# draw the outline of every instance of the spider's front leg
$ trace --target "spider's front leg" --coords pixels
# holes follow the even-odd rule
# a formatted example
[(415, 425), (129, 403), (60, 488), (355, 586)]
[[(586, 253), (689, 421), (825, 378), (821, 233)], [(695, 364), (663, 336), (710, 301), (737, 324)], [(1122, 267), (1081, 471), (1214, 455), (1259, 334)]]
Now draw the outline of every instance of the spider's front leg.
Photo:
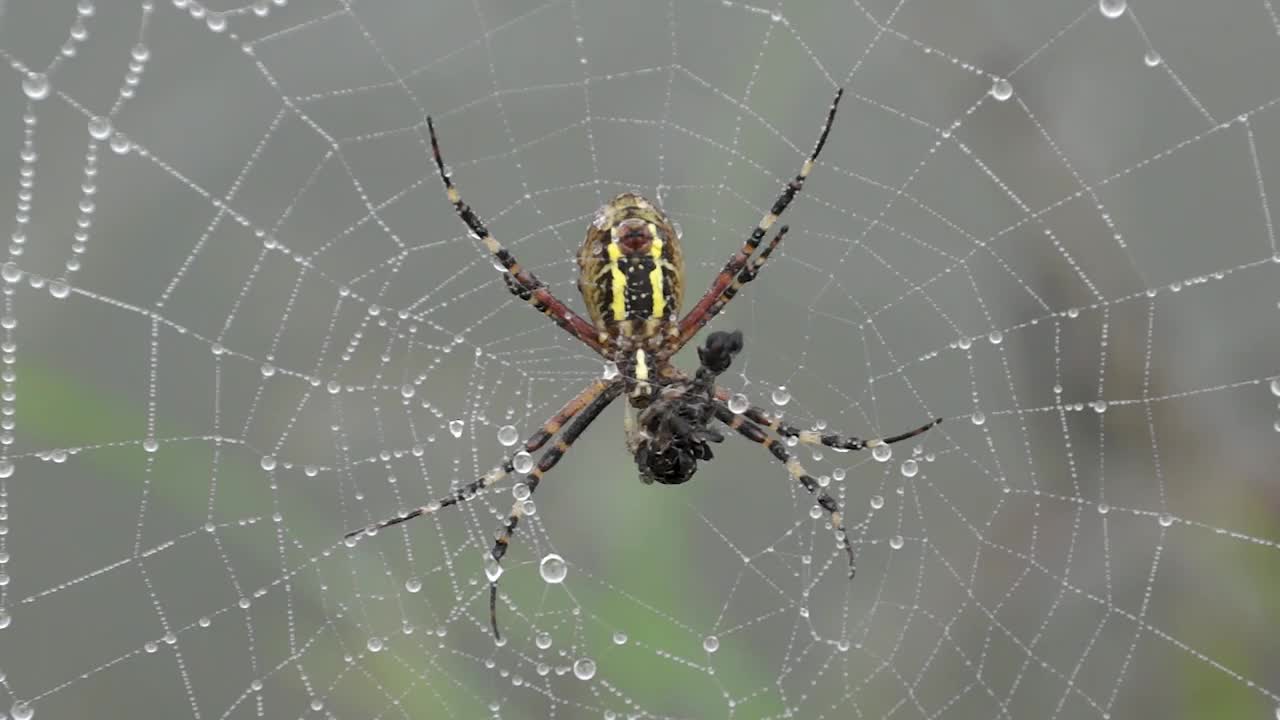
[(511, 253), (492, 235), (470, 205), (463, 201), (444, 163), (432, 119), (428, 116), (427, 121), (434, 160), (448, 197), (457, 214), (473, 235), (504, 269), (504, 279), (511, 292), (532, 305), (563, 329), (600, 354), (604, 354), (604, 349), (595, 327), (571, 309), (559, 299), (529, 270), (521, 266)]

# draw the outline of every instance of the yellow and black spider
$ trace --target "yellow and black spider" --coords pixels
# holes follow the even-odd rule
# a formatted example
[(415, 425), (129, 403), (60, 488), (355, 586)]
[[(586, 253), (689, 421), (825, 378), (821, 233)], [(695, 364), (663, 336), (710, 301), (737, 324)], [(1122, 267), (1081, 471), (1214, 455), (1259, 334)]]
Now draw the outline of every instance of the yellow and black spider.
[[(754, 406), (736, 413), (729, 405), (730, 392), (714, 383), (744, 343), (740, 331), (711, 333), (699, 352), (700, 366), (692, 378), (675, 367), (670, 361), (756, 274), (789, 230), (784, 224), (763, 250), (756, 254), (765, 235), (801, 189), (827, 139), (843, 90), (836, 93), (815, 148), (797, 173), (690, 312), (679, 318), (684, 288), (684, 268), (679, 236), (661, 208), (636, 193), (622, 193), (597, 211), (578, 255), (580, 271), (577, 285), (591, 317), (590, 323), (567, 306), (495, 239), (469, 205), (463, 202), (444, 164), (432, 120), (427, 121), (434, 158), (449, 199), (462, 221), (501, 265), (507, 288), (616, 367), (569, 401), (524, 442), (524, 453), (538, 452), (560, 432), (560, 438), (527, 470), (525, 482), (530, 496), (575, 441), (613, 400), (626, 394), (625, 437), (643, 481), (680, 485), (695, 474), (698, 460), (711, 460), (710, 443), (724, 440), (712, 424), (713, 419), (767, 449), (827, 513), (849, 559), (851, 578), (854, 572), (854, 555), (837, 503), (769, 431), (792, 443), (819, 444), (842, 450), (857, 450), (912, 438), (942, 421), (940, 417), (914, 430), (891, 437), (867, 440), (798, 429)], [(347, 534), (349, 539), (469, 500), (517, 470), (513, 454), (499, 467), (463, 487), (450, 496)], [(525, 509), (519, 499), (498, 534), (490, 556), (500, 562)], [(490, 621), (495, 638), (499, 637), (496, 615), (497, 583), (490, 580)]]

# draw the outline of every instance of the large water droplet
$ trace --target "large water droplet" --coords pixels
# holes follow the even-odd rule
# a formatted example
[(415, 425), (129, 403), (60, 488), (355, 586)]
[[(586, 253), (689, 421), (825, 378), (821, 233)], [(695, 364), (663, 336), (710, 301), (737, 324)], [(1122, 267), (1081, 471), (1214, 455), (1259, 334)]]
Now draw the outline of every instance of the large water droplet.
[(522, 502), (528, 499), (531, 495), (531, 490), (527, 484), (523, 483), (516, 483), (512, 488), (512, 493), (515, 500)]
[(260, 463), (263, 470), (270, 471), (276, 468), (277, 464), (276, 458), (269, 455), (262, 457)]
[(87, 128), (91, 137), (97, 140), (106, 140), (110, 137), (112, 130), (111, 122), (108, 118), (101, 116), (95, 116), (89, 120)]
[(542, 632), (537, 635), (535, 641), (537, 647), (541, 649), (548, 649), (552, 644), (552, 638), (548, 633)]
[(1119, 17), (1125, 13), (1127, 6), (1126, 0), (1099, 0), (1099, 9), (1105, 17), (1113, 19)]
[(59, 299), (63, 299), (69, 296), (70, 292), (70, 286), (66, 280), (59, 278), (50, 282), (48, 289), (52, 297)]
[(884, 462), (890, 459), (892, 455), (892, 451), (890, 446), (883, 444), (875, 446), (872, 450), (872, 455), (874, 459), (880, 462)]
[(986, 422), (985, 414), (980, 411), (976, 411), (970, 416), (971, 420), (974, 425), (982, 425)]
[[(1162, 64), (1162, 57), (1154, 49), (1149, 49), (1144, 56), (1144, 63), (1149, 67), (1156, 67)], [(1151, 294), (1149, 290), (1149, 295)]]
[(500, 578), (504, 571), (500, 563), (489, 554), (486, 553), (484, 557), (484, 569), (487, 579), (491, 582), (495, 582)]
[(517, 473), (527, 473), (533, 468), (534, 464), (532, 455), (526, 451), (522, 450), (514, 454), (512, 462), (513, 468)]
[(900, 535), (893, 535), (889, 540), (889, 544), (891, 548), (896, 550), (901, 549), (904, 545), (904, 538)]
[(453, 437), (458, 438), (462, 437), (464, 426), (464, 422), (459, 419), (449, 421), (448, 428), (450, 433)]
[(705, 637), (702, 644), (703, 650), (709, 653), (713, 653), (717, 651), (719, 647), (719, 641), (717, 637), (713, 635)]
[(870, 507), (874, 509), (878, 509), (883, 508), (885, 502), (883, 497), (879, 495), (873, 495), (870, 499)]
[(127, 154), (132, 148), (132, 143), (127, 136), (121, 133), (117, 132), (111, 138), (109, 145), (112, 150), (118, 154)]
[(22, 82), (22, 88), (25, 94), (32, 100), (41, 100), (47, 97), (50, 91), (50, 85), (47, 76), (42, 73), (28, 73), (24, 78)]
[(422, 587), (422, 584), (420, 580), (416, 578), (409, 578), (405, 583), (405, 589), (410, 593), (416, 593), (420, 591)]
[(612, 637), (614, 644), (618, 645), (622, 645), (626, 643), (628, 638), (626, 634), (620, 631), (616, 631)]
[(499, 428), (497, 435), (498, 441), (504, 446), (513, 446), (519, 439), (518, 433), (515, 427), (511, 425), (504, 425)]
[(1163, 513), (1159, 515), (1158, 520), (1159, 524), (1164, 527), (1170, 527), (1174, 522), (1174, 518), (1171, 514), (1167, 513)]
[(367, 642), (367, 647), (370, 652), (378, 652), (382, 650), (384, 646), (382, 639), (377, 637), (371, 637)]
[(591, 679), (596, 674), (596, 665), (594, 661), (588, 658), (581, 658), (573, 663), (573, 670), (574, 674), (578, 679), (585, 680)]
[(28, 703), (21, 701), (16, 701), (11, 707), (10, 714), (14, 720), (30, 720), (34, 715), (34, 710)]
[(771, 394), (771, 398), (774, 404), (780, 406), (784, 406), (789, 403), (791, 396), (786, 386), (778, 386)]
[(563, 558), (557, 554), (551, 553), (542, 558), (540, 562), (539, 571), (543, 580), (549, 583), (562, 583), (567, 574), (567, 565)]
[(746, 411), (749, 407), (749, 400), (744, 394), (738, 393), (730, 397), (728, 404), (729, 409), (736, 414), (740, 414)]
[(1007, 80), (1003, 78), (996, 78), (993, 82), (991, 89), (991, 96), (998, 101), (1006, 101), (1013, 95), (1013, 89), (1011, 83)]
[(901, 466), (901, 472), (904, 477), (914, 477), (918, 472), (918, 465), (916, 460), (912, 459), (906, 459)]
[(992, 344), (1000, 344), (1003, 340), (1004, 337), (1002, 332), (998, 330), (994, 330), (989, 334), (988, 339)]

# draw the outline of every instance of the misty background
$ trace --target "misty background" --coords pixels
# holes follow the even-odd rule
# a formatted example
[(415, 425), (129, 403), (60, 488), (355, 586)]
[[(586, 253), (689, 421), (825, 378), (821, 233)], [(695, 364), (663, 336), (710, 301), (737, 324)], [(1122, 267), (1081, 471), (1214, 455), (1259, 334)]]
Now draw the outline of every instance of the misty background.
[[(8, 203), (0, 409), (0, 708), (14, 717), (851, 717), (1266, 718), (1280, 705), (1280, 522), (1276, 188), (1280, 188), (1280, 26), (1271, 3), (892, 1), (842, 3), (401, 1), (232, 3), (0, 0), (0, 198)], [(847, 89), (822, 159), (784, 219), (792, 231), (761, 274), (713, 325), (744, 330), (747, 347), (723, 382), (795, 423), (868, 437), (910, 429), (937, 415), (947, 421), (882, 462), (867, 454), (795, 452), (845, 506), (859, 561), (853, 582), (831, 533), (770, 454), (733, 436), (686, 486), (642, 486), (622, 443), (621, 406), (610, 407), (543, 482), (503, 564), (500, 647), (490, 637), (483, 555), (511, 504), (510, 488), (346, 546), (342, 533), (447, 494), (502, 461), (501, 426), (527, 434), (602, 371), (600, 360), (515, 298), (448, 205), (425, 143), (429, 113), (463, 196), (518, 258), (579, 312), (574, 255), (596, 208), (624, 189), (658, 200), (682, 229), (690, 307), (808, 154), (837, 86)], [(538, 561), (555, 552), (569, 564), (564, 584), (543, 582)], [(572, 668), (584, 657), (596, 667), (585, 681)]]

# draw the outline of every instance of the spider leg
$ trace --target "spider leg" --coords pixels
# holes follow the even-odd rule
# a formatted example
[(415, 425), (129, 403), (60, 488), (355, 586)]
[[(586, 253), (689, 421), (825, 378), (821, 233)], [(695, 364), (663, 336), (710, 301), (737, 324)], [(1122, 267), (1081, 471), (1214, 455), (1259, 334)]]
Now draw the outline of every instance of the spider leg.
[[(882, 438), (865, 439), (837, 434), (826, 434), (812, 430), (802, 430), (782, 421), (782, 416), (772, 416), (765, 410), (757, 406), (750, 406), (743, 414), (749, 421), (773, 431), (784, 438), (796, 438), (798, 442), (809, 445), (823, 445), (839, 451), (854, 451), (895, 443), (915, 437), (926, 432), (942, 422), (944, 418), (938, 417), (917, 428), (891, 436)], [(728, 400), (730, 393), (728, 389), (716, 387), (716, 398), (723, 402)]]
[(750, 421), (744, 415), (733, 413), (723, 402), (715, 401), (715, 417), (744, 437), (763, 446), (779, 461), (784, 464), (790, 476), (815, 497), (818, 505), (829, 513), (832, 526), (838, 533), (849, 560), (851, 579), (856, 571), (854, 551), (850, 542), (837, 501), (826, 492), (812, 476), (808, 475), (799, 460), (793, 457), (781, 443), (772, 437), (760, 426)]
[[(371, 525), (346, 533), (343, 538), (348, 538), (374, 532), (441, 509), (473, 499), (483, 490), (501, 481), (514, 471), (514, 455), (507, 457), (501, 465), (457, 490), (451, 495)], [(526, 440), (522, 447), (525, 452), (532, 453), (538, 451), (559, 431), (562, 426), (576, 415), (605, 389), (608, 383), (603, 380), (597, 380), (563, 406)]]
[(704, 322), (704, 317), (710, 308), (718, 301), (759, 245), (768, 230), (786, 209), (803, 186), (827, 140), (843, 92), (841, 88), (836, 93), (827, 115), (826, 121), (814, 149), (793, 179), (786, 185), (769, 212), (765, 214), (742, 247), (727, 263), (701, 299), (679, 323), (679, 334), (681, 345), (694, 335)]
[[(598, 381), (589, 391), (593, 395), (577, 415), (567, 426), (558, 441), (540, 456), (536, 466), (526, 476), (526, 481), (531, 497), (544, 475), (556, 465), (576, 440), (600, 414), (624, 390), (624, 384), (616, 381), (608, 383)], [(523, 501), (515, 501), (506, 521), (498, 533), (490, 553), (494, 561), (501, 561), (507, 550), (514, 532), (524, 514)], [(500, 639), (496, 617), (497, 579), (490, 581), (490, 620), (495, 639)]]
[(433, 156), (451, 204), (462, 221), (505, 270), (504, 277), (510, 290), (519, 297), (532, 305), (563, 329), (598, 353), (603, 353), (603, 347), (596, 328), (553, 295), (543, 282), (522, 266), (516, 260), (489, 231), (470, 206), (462, 200), (443, 161), (432, 119), (428, 116), (427, 121)]
[(740, 270), (734, 280), (706, 310), (696, 323), (681, 331), (668, 350), (668, 357), (678, 351), (723, 309), (725, 305), (733, 299), (745, 284), (755, 279), (764, 264), (789, 231), (789, 226), (782, 225), (770, 242), (760, 253), (749, 258), (749, 262)]

